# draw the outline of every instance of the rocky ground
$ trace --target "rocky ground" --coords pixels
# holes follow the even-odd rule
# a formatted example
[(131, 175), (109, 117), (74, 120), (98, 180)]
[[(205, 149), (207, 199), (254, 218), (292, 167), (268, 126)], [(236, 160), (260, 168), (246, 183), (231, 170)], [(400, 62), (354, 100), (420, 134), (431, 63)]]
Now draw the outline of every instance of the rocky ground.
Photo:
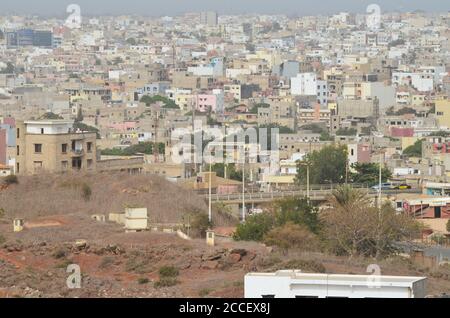
[[(185, 298), (204, 297), (243, 297), (244, 281), (245, 274), (252, 271), (262, 271), (269, 272), (281, 269), (300, 269), (306, 272), (326, 273), (366, 274), (366, 267), (375, 260), (365, 259), (351, 259), (316, 253), (291, 252), (287, 254), (278, 252), (261, 244), (218, 239), (216, 248), (208, 247), (204, 240), (182, 240), (175, 235), (151, 232), (135, 233), (125, 233), (120, 225), (112, 223), (100, 223), (81, 215), (62, 215), (37, 218), (28, 222), (32, 227), (18, 233), (13, 233), (11, 220), (1, 220), (0, 225), (2, 240), (0, 247), (0, 297), (89, 297), (93, 298), (114, 297), (181, 297)], [(439, 295), (450, 292), (450, 267), (444, 267), (432, 269), (414, 263), (407, 258), (395, 257), (379, 263), (384, 275), (425, 276), (429, 278), (428, 291), (430, 295)], [(167, 266), (174, 267), (179, 273), (173, 286), (165, 287), (158, 286), (160, 269)], [(71, 264), (77, 264), (81, 271), (81, 289), (70, 289), (67, 285), (67, 267)]]
[[(153, 221), (174, 222), (181, 220), (184, 212), (204, 209), (204, 202), (192, 192), (184, 191), (160, 178), (143, 176), (136, 179), (123, 175), (82, 175), (74, 179), (70, 176), (31, 177), (19, 179), (19, 184), (8, 187), (0, 191), (0, 297), (182, 297), (186, 298), (203, 297), (244, 297), (244, 275), (250, 271), (271, 272), (281, 269), (294, 269), (316, 273), (367, 274), (367, 266), (377, 262), (371, 259), (352, 259), (319, 253), (281, 252), (257, 243), (235, 242), (230, 239), (218, 238), (214, 248), (207, 246), (204, 239), (184, 240), (175, 235), (151, 232), (125, 233), (122, 226), (112, 222), (98, 222), (91, 219), (91, 214), (123, 211), (123, 204), (134, 201), (149, 208), (149, 216)], [(423, 276), (428, 277), (428, 294), (433, 295), (450, 294), (450, 265), (431, 268), (414, 262), (410, 259), (396, 256), (379, 263), (383, 275)], [(66, 272), (70, 264), (78, 265), (81, 272), (81, 289), (68, 289), (67, 280), (71, 274)], [(88, 183), (94, 192), (89, 201), (79, 196), (79, 183)], [(12, 224), (15, 217), (25, 217), (25, 230), (14, 234)], [(176, 269), (176, 276), (166, 280), (160, 277), (160, 270), (168, 267)], [(123, 189), (134, 189), (131, 194)]]

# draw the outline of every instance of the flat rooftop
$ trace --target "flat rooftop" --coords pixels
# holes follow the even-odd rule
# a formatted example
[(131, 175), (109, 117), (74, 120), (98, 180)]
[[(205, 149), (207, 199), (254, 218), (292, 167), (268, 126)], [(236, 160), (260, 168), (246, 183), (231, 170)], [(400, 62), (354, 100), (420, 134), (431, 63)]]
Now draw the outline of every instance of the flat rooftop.
[(322, 283), (329, 284), (331, 283), (336, 284), (345, 284), (352, 283), (356, 285), (365, 284), (370, 280), (379, 279), (379, 283), (385, 286), (396, 284), (396, 286), (403, 285), (408, 286), (414, 283), (428, 279), (425, 277), (399, 276), (392, 276), (382, 275), (378, 276), (374, 275), (359, 275), (337, 274), (324, 274), (304, 273), (298, 270), (282, 270), (272, 273), (248, 273), (245, 277), (290, 277), (295, 282), (301, 283), (322, 284)]

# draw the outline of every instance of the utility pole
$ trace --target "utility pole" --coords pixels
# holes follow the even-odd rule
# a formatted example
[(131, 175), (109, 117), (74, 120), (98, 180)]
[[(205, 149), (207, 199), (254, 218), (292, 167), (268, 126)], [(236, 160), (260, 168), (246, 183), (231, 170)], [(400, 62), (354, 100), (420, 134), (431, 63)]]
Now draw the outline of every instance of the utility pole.
[(245, 151), (245, 144), (243, 150), (244, 156), (243, 160), (242, 173), (242, 222), (245, 222), (246, 215), (245, 214), (245, 164), (246, 160)]
[(211, 162), (212, 158), (210, 159), (209, 168), (209, 181), (208, 185), (209, 189), (209, 215), (209, 221), (211, 224), (212, 220), (212, 183), (212, 164)]
[(307, 198), (309, 202), (310, 199), (310, 165), (308, 161), (307, 166)]
[(154, 157), (155, 163), (158, 163), (159, 161), (159, 152), (158, 137), (159, 115), (160, 117), (159, 111), (156, 111), (155, 129), (155, 135), (154, 152)]
[(379, 208), (381, 211), (382, 202), (381, 204), (382, 196), (382, 171), (383, 157), (383, 153), (380, 153), (379, 173), (379, 193), (378, 202)]

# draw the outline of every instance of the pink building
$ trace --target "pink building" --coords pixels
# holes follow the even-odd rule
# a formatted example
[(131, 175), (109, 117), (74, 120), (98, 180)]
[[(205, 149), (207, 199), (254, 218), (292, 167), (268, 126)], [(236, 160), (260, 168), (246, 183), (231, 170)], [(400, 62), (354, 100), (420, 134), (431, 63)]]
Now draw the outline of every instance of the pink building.
[(7, 130), (5, 129), (0, 129), (0, 164), (6, 165), (7, 164), (6, 160), (7, 160), (6, 156), (7, 150)]
[(394, 137), (413, 137), (414, 135), (414, 128), (407, 128), (391, 127), (391, 136)]
[(108, 128), (113, 129), (120, 132), (128, 132), (135, 131), (137, 127), (137, 122), (131, 121), (126, 121), (128, 122), (114, 123), (110, 124)]
[(194, 97), (194, 99), (196, 106), (197, 111), (202, 112), (207, 112), (210, 110), (213, 112), (221, 112), (223, 111), (224, 101), (224, 96), (222, 90), (212, 90), (214, 91), (210, 94), (199, 94)]

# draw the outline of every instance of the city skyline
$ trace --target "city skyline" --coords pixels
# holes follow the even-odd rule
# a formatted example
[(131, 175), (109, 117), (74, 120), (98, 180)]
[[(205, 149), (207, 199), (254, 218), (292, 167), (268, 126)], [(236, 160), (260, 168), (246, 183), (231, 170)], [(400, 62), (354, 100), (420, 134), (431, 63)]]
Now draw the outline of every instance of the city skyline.
[(243, 1), (233, 0), (212, 2), (204, 0), (193, 0), (188, 2), (180, 0), (167, 0), (163, 2), (159, 0), (149, 2), (141, 0), (131, 0), (126, 3), (115, 1), (107, 1), (106, 3), (102, 0), (93, 2), (84, 0), (73, 1), (67, 0), (62, 1), (50, 0), (43, 0), (38, 3), (27, 0), (16, 0), (18, 1), (3, 4), (3, 11), (7, 14), (35, 14), (45, 16), (65, 16), (67, 6), (72, 3), (80, 5), (83, 15), (89, 16), (96, 15), (115, 15), (138, 14), (148, 16), (179, 15), (187, 12), (215, 10), (220, 14), (239, 14), (252, 13), (273, 14), (304, 15), (331, 14), (345, 11), (359, 13), (365, 13), (367, 6), (373, 3), (380, 5), (383, 12), (399, 11), (404, 12), (410, 12), (418, 10), (429, 12), (450, 11), (450, 3), (444, 3), (438, 0), (422, 1), (397, 1), (395, 4), (386, 0), (377, 1), (367, 0), (360, 1), (352, 0), (342, 0), (338, 2), (330, 0), (323, 0), (311, 8), (306, 0), (283, 0), (277, 1), (276, 6), (272, 0), (249, 0)]

